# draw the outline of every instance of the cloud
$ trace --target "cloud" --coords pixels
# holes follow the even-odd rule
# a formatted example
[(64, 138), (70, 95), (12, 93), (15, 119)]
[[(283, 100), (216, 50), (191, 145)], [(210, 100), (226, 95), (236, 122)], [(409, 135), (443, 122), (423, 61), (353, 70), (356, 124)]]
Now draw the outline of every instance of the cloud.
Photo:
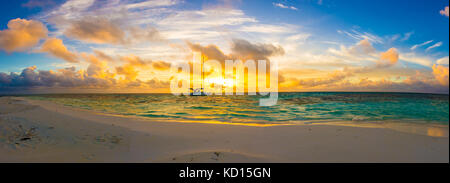
[(257, 24), (253, 25), (243, 26), (238, 30), (243, 32), (260, 33), (268, 33), (272, 34), (277, 33), (291, 33), (295, 32), (295, 29), (291, 27), (285, 25), (281, 26), (274, 25), (268, 24)]
[(224, 72), (225, 62), (227, 60), (240, 60), (244, 62), (248, 60), (255, 60), (253, 61), (262, 60), (266, 60), (266, 68), (270, 68), (270, 61), (269, 57), (273, 56), (284, 55), (284, 49), (280, 46), (276, 46), (272, 44), (254, 43), (250, 43), (249, 41), (241, 39), (232, 39), (231, 48), (231, 53), (227, 55), (220, 50), (217, 46), (212, 44), (205, 46), (188, 42), (187, 43), (190, 49), (195, 52), (201, 52), (203, 56), (205, 56), (207, 60), (215, 60), (219, 61), (222, 65), (223, 72)]
[[(78, 3), (67, 1), (63, 4), (71, 4), (71, 6), (65, 5), (48, 13), (45, 12), (41, 19), (51, 23), (53, 27), (57, 29), (52, 36), (60, 36), (66, 33), (76, 25), (87, 22), (92, 22), (92, 19), (102, 19), (112, 24), (123, 32), (124, 36), (111, 36), (117, 39), (93, 39), (92, 36), (84, 36), (86, 31), (77, 31), (82, 33), (66, 37), (87, 43), (106, 44), (113, 44), (111, 45), (89, 45), (97, 49), (101, 49), (95, 47), (100, 46), (109, 48), (101, 48), (102, 51), (108, 49), (108, 53), (115, 52), (125, 55), (131, 51), (135, 54), (146, 57), (150, 56), (154, 60), (182, 59), (189, 54), (185, 48), (174, 50), (172, 45), (177, 44), (185, 40), (189, 40), (206, 45), (212, 43), (222, 46), (234, 37), (243, 37), (249, 34), (254, 35), (255, 32), (262, 35), (272, 35), (275, 29), (279, 35), (287, 33), (292, 34), (297, 33), (297, 26), (286, 24), (259, 23), (255, 18), (248, 15), (242, 10), (229, 6), (205, 6), (198, 8), (181, 10), (171, 6), (184, 2), (177, 0), (160, 0), (144, 1), (140, 0), (138, 1), (96, 1), (93, 3), (86, 1)], [(155, 40), (163, 44), (154, 44)], [(264, 40), (264, 42), (269, 42), (272, 40)], [(102, 31), (108, 33), (114, 31)], [(90, 31), (88, 32), (94, 33), (97, 31)], [(75, 9), (78, 11), (71, 11)], [(104, 30), (99, 28), (97, 30)]]
[[(21, 73), (17, 74), (12, 72), (8, 74), (6, 73), (0, 72), (0, 93), (6, 93), (10, 92), (17, 93), (32, 93), (44, 90), (47, 92), (52, 91), (58, 92), (61, 91), (65, 91), (72, 92), (77, 89), (81, 89), (80, 92), (99, 91), (103, 92), (108, 91), (122, 91), (119, 89), (127, 89), (127, 91), (131, 91), (133, 89), (139, 89), (133, 91), (141, 91), (146, 90), (153, 91), (157, 88), (169, 88), (169, 82), (154, 78), (145, 81), (137, 80), (129, 81), (131, 80), (118, 80), (114, 78), (114, 74), (105, 75), (97, 74), (102, 68), (101, 62), (93, 63), (88, 70), (78, 70), (74, 67), (70, 67), (56, 70), (38, 70), (36, 66), (25, 68)], [(89, 89), (98, 89), (96, 90), (87, 90)]]
[(56, 5), (56, 4), (57, 3), (52, 0), (30, 0), (26, 3), (22, 4), (23, 7), (32, 8), (38, 7), (41, 8), (47, 8), (52, 7)]
[(431, 67), (433, 62), (432, 61), (433, 59), (429, 57), (425, 56), (421, 56), (416, 54), (417, 53), (411, 52), (409, 53), (402, 53), (399, 57), (399, 59), (403, 61), (412, 63), (417, 64), (428, 67)]
[(443, 43), (442, 42), (438, 42), (433, 45), (427, 48), (426, 51), (428, 51), (434, 48), (442, 46)]
[[(302, 83), (301, 87), (325, 90), (329, 88), (346, 89), (352, 88), (359, 89), (367, 88), (374, 90), (392, 87), (398, 89), (403, 86), (405, 90), (424, 87), (438, 83), (431, 70), (433, 63), (444, 66), (445, 62), (431, 57), (422, 57), (405, 53), (399, 54), (400, 49), (376, 50), (375, 47), (384, 47), (392, 43), (381, 45), (388, 37), (380, 37), (357, 28), (339, 33), (357, 40), (354, 45), (342, 45), (338, 42), (327, 50), (323, 50), (321, 45), (313, 44), (321, 41), (330, 43), (334, 40), (317, 40), (322, 38), (301, 32), (299, 27), (287, 24), (273, 23), (257, 19), (238, 9), (231, 7), (215, 7), (205, 6), (200, 9), (179, 10), (179, 6), (169, 7), (184, 1), (177, 0), (124, 1), (67, 0), (63, 5), (51, 11), (47, 11), (35, 16), (44, 22), (51, 22), (51, 37), (57, 37), (65, 42), (47, 39), (40, 50), (67, 61), (66, 66), (78, 60), (83, 69), (68, 68), (60, 70), (40, 71), (35, 67), (21, 73), (14, 73), (19, 77), (13, 77), (8, 73), (0, 73), (0, 83), (6, 83), (13, 78), (19, 79), (23, 73), (30, 79), (22, 79), (21, 82), (36, 83), (34, 86), (52, 85), (56, 87), (66, 86), (83, 87), (95, 87), (91, 83), (99, 83), (99, 88), (132, 87), (143, 87), (151, 84), (155, 87), (163, 87), (166, 80), (164, 72), (168, 69), (169, 62), (158, 60), (177, 60), (190, 56), (191, 51), (201, 51), (206, 57), (221, 61), (227, 59), (276, 59), (285, 67), (311, 67), (324, 69), (320, 74), (307, 79), (301, 71), (292, 75), (299, 77), (297, 84)], [(405, 74), (399, 79), (384, 75), (387, 71), (403, 67), (408, 68), (409, 64), (393, 66), (400, 60), (429, 66), (431, 68), (417, 67), (427, 71), (427, 78), (417, 79), (412, 77), (404, 79), (409, 75)], [(112, 45), (88, 45), (92, 53), (79, 53), (70, 48), (78, 48), (79, 45), (69, 46), (70, 42), (63, 38), (64, 34), (69, 38), (79, 40), (84, 43), (107, 44)], [(412, 33), (398, 34), (396, 41), (409, 39)], [(160, 41), (162, 38), (170, 44), (156, 44), (146, 45), (137, 43)], [(279, 6), (273, 5), (277, 8), (293, 9), (288, 2), (283, 1)], [(295, 81), (286, 76), (279, 81)], [(187, 47), (181, 44), (184, 40), (188, 40)], [(155, 71), (158, 75), (158, 79), (152, 78)], [(301, 44), (307, 39), (311, 44)], [(431, 42), (423, 45), (431, 46)], [(401, 80), (409, 81), (403, 84)]]
[[(132, 55), (120, 57), (120, 61), (124, 62), (123, 65), (115, 67), (112, 73), (109, 69), (111, 61), (116, 60), (100, 51), (95, 50), (94, 54), (84, 53), (80, 53), (78, 57), (88, 63), (87, 68), (78, 70), (74, 67), (69, 67), (64, 69), (50, 70), (38, 70), (36, 66), (26, 68), (19, 74), (12, 72), (8, 74), (0, 71), (0, 93), (11, 92), (11, 91), (25, 93), (29, 90), (43, 91), (50, 92), (54, 90), (57, 92), (63, 90), (68, 92), (73, 91), (87, 92), (93, 90), (75, 90), (78, 89), (96, 89), (101, 92), (110, 91), (123, 91), (123, 89), (132, 90), (137, 92), (141, 91), (155, 91), (156, 88), (163, 89), (169, 89), (169, 81), (164, 81), (159, 78), (155, 78), (152, 74), (147, 75), (144, 80), (138, 79), (140, 70), (148, 70), (153, 62), (150, 60), (141, 59), (140, 57)], [(162, 71), (166, 70), (162, 67), (167, 67), (168, 63), (160, 61), (152, 65)], [(63, 43), (56, 39), (52, 38), (47, 40), (47, 44), (55, 44)], [(55, 51), (58, 53), (61, 51)]]
[(146, 66), (151, 63), (153, 62), (150, 60), (145, 60), (137, 56), (133, 55), (130, 55), (128, 56), (121, 57), (121, 60), (126, 62), (131, 65), (135, 66), (139, 66), (142, 67)]
[(353, 54), (367, 54), (374, 53), (375, 51), (375, 49), (369, 41), (368, 39), (365, 39), (360, 41), (355, 45), (356, 46), (350, 47), (349, 52)]
[(200, 52), (207, 57), (209, 58), (207, 59), (212, 59), (222, 62), (230, 58), (222, 52), (217, 46), (212, 44), (205, 46), (203, 46), (199, 44), (188, 42), (187, 43), (187, 44), (192, 51), (196, 52)]
[(437, 79), (439, 83), (444, 86), (449, 86), (449, 67), (447, 67), (440, 65), (433, 65), (432, 70), (433, 68), (433, 76), (434, 74), (436, 81)]
[(356, 44), (349, 46), (340, 45), (340, 49), (330, 48), (327, 51), (333, 55), (325, 55), (323, 56), (327, 57), (322, 59), (327, 59), (333, 61), (338, 61), (344, 64), (348, 64), (351, 63), (359, 65), (363, 62), (369, 61), (373, 62), (378, 60), (378, 55), (376, 54), (376, 50), (372, 45), (369, 39), (365, 39), (358, 41)]
[(162, 61), (156, 61), (158, 62), (153, 62), (152, 65), (153, 68), (157, 70), (168, 70), (170, 67), (171, 66), (170, 63), (169, 63)]
[(126, 77), (124, 78), (129, 81), (134, 81), (136, 80), (138, 75), (139, 75), (139, 71), (136, 69), (142, 68), (144, 69), (149, 67), (147, 66), (153, 61), (145, 60), (144, 60), (139, 57), (132, 55), (124, 57), (123, 57), (120, 59), (126, 62), (126, 64), (122, 66), (120, 66), (115, 68), (118, 75), (122, 75)]
[(285, 53), (284, 49), (280, 46), (276, 46), (272, 44), (250, 43), (249, 41), (241, 39), (233, 39), (231, 48), (233, 56), (243, 60), (251, 59), (258, 60), (265, 60), (269, 61), (269, 57), (271, 56), (284, 55)]
[(163, 40), (162, 36), (161, 36), (159, 31), (156, 28), (147, 26), (148, 27), (143, 28), (139, 27), (132, 27), (127, 30), (128, 33), (129, 31), (130, 36), (131, 37), (126, 40), (128, 40), (131, 38), (133, 39), (132, 42), (137, 43), (148, 41), (151, 42), (155, 41), (159, 41)]
[(59, 39), (55, 38), (48, 38), (43, 44), (40, 51), (45, 52), (47, 52), (52, 55), (58, 58), (60, 58), (68, 62), (74, 63), (78, 63), (78, 56), (67, 49), (63, 43), (63, 41)]
[(99, 59), (111, 62), (111, 61), (115, 61), (116, 60), (112, 57), (108, 55), (101, 51), (97, 50), (93, 50), (93, 51), (95, 54)]
[(441, 58), (436, 61), (437, 64), (444, 65), (449, 65), (449, 56), (447, 56), (442, 58)]
[(364, 32), (360, 32), (356, 30), (352, 29), (349, 33), (349, 31), (345, 31), (339, 30), (337, 31), (338, 33), (346, 35), (354, 39), (358, 40), (362, 40), (366, 39), (370, 41), (370, 42), (377, 43), (382, 43), (384, 42), (383, 39), (377, 36), (370, 33)]
[(293, 6), (288, 6), (281, 3), (273, 3), (274, 6), (277, 7), (285, 9), (297, 10), (299, 9)]
[(91, 77), (104, 79), (104, 80), (109, 82), (113, 82), (113, 78), (115, 77), (115, 74), (110, 72), (108, 69), (107, 61), (99, 59), (99, 58), (94, 55), (90, 54), (82, 53), (81, 55), (85, 61), (86, 61), (90, 64), (89, 65), (86, 71), (87, 75)]
[(106, 1), (84, 0), (67, 0), (67, 1), (57, 8), (56, 8), (51, 11), (47, 11), (43, 13), (42, 18), (52, 23), (61, 31), (67, 28), (67, 23), (84, 19), (86, 17), (95, 17), (104, 16), (111, 20), (122, 20), (122, 23), (130, 25), (149, 25), (153, 21), (162, 17), (162, 16), (173, 11), (167, 7), (177, 4), (182, 1), (176, 0), (148, 0), (128, 1), (114, 0)]
[(168, 27), (166, 28), (187, 29), (185, 28), (194, 29), (200, 29), (211, 28), (219, 26), (232, 25), (241, 25), (247, 23), (257, 22), (255, 18), (249, 17), (241, 10), (233, 9), (229, 9), (218, 8), (214, 9), (206, 9), (199, 11), (179, 11), (165, 18), (158, 22), (158, 25)]
[(139, 73), (135, 68), (133, 65), (128, 64), (123, 66), (117, 67), (116, 68), (116, 72), (118, 75), (122, 75), (125, 76), (125, 79), (131, 81), (137, 80), (136, 79)]
[(352, 73), (351, 72), (339, 71), (335, 71), (331, 73), (330, 73), (326, 76), (322, 78), (315, 78), (299, 80), (297, 84), (301, 87), (305, 87), (307, 88), (328, 85), (341, 81), (348, 77), (352, 75)]
[(29, 20), (17, 18), (9, 21), (7, 25), (8, 29), (0, 31), (0, 49), (4, 50), (7, 52), (23, 51), (32, 47), (36, 45), (39, 41), (47, 36), (48, 30), (41, 22), (33, 20)]
[(311, 34), (305, 33), (301, 34), (303, 33), (300, 33), (290, 36), (287, 37), (286, 40), (291, 41), (299, 42), (307, 40), (310, 36), (311, 38)]
[(124, 42), (125, 34), (117, 24), (105, 18), (95, 17), (86, 17), (84, 19), (72, 22), (70, 26), (64, 33), (67, 37), (76, 39), (84, 41), (90, 43), (96, 43), (101, 44), (105, 43), (116, 44), (123, 44)]
[(8, 74), (4, 73), (0, 73), (0, 88), (6, 89), (7, 88), (21, 88), (44, 87), (42, 86), (49, 87), (59, 86), (64, 87), (73, 87), (85, 85), (96, 86), (100, 87), (102, 82), (97, 82), (95, 78), (88, 77), (85, 72), (77, 72), (74, 67), (70, 68), (63, 69), (56, 71), (37, 71), (37, 66), (33, 66), (24, 69), (20, 74), (12, 73)]
[(449, 17), (449, 6), (447, 6), (443, 9), (445, 10), (440, 10), (440, 13), (441, 15)]
[(409, 40), (409, 38), (415, 33), (412, 31), (410, 32), (405, 33), (402, 39), (400, 40), (403, 41)]
[(126, 7), (126, 8), (130, 9), (141, 8), (147, 8), (163, 6), (169, 6), (177, 4), (177, 1), (175, 0), (154, 0), (152, 1), (144, 1), (136, 3), (131, 4), (127, 4)]
[[(374, 68), (349, 68), (342, 70), (338, 70), (332, 71), (325, 75), (322, 75), (325, 71), (318, 70), (314, 72), (320, 73), (320, 76), (311, 78), (305, 78), (299, 79), (290, 77), (282, 76), (285, 79), (279, 83), (280, 91), (344, 91), (381, 91), (404, 92), (421, 92), (444, 93), (448, 93), (448, 87), (441, 84), (437, 81), (432, 73), (422, 73), (418, 71), (414, 72), (417, 74), (410, 75), (403, 79), (398, 79), (401, 77), (383, 76), (378, 78), (372, 79), (360, 74), (367, 74), (370, 69), (376, 69)], [(308, 71), (302, 70), (298, 70), (297, 73), (308, 73)], [(445, 73), (442, 79), (445, 82)], [(280, 71), (281, 74), (286, 72)], [(447, 75), (447, 83), (448, 81), (448, 73)]]
[(242, 10), (225, 8), (209, 8), (209, 9), (186, 11), (177, 11), (165, 17), (161, 20), (157, 21), (157, 27), (164, 27), (164, 31), (160, 33), (167, 39), (195, 40), (204, 42), (217, 40), (219, 38), (222, 42), (224, 37), (231, 33), (227, 30), (239, 30), (242, 25), (248, 26), (258, 22), (255, 18), (247, 16)]
[(391, 48), (385, 52), (382, 52), (380, 55), (380, 59), (378, 63), (379, 66), (389, 66), (394, 65), (398, 62), (399, 58), (399, 54), (396, 48)]
[(117, 45), (132, 44), (146, 42), (151, 42), (160, 41), (164, 40), (160, 33), (156, 28), (149, 26), (131, 26), (125, 23), (118, 19), (108, 19), (104, 17), (93, 17), (87, 16), (77, 20), (72, 21), (63, 19), (61, 20), (54, 20), (54, 23), (58, 24), (58, 22), (69, 22), (68, 28), (64, 28), (64, 34), (68, 37), (74, 39), (80, 40), (88, 43), (105, 44), (113, 44)]
[(70, 11), (68, 10), (75, 11), (80, 11), (84, 10), (88, 8), (92, 5), (94, 4), (95, 0), (68, 0), (59, 8), (62, 10)]
[(424, 42), (420, 44), (413, 45), (413, 46), (409, 49), (414, 50), (419, 47), (426, 45), (433, 42), (433, 40), (429, 40), (429, 41)]

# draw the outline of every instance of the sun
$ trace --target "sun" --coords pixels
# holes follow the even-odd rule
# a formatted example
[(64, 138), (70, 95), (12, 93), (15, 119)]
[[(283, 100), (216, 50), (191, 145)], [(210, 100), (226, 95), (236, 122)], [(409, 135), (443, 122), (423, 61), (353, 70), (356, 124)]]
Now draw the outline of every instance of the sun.
[(205, 83), (210, 84), (218, 85), (222, 85), (224, 87), (233, 87), (234, 85), (234, 80), (232, 79), (227, 79), (216, 77), (218, 78), (213, 78), (205, 79)]

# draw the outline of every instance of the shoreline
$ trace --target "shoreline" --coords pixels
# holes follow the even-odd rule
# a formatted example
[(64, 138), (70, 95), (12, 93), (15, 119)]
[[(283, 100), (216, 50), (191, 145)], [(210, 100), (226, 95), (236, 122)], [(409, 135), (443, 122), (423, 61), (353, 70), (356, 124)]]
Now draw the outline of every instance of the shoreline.
[(337, 126), (345, 126), (363, 128), (380, 128), (393, 130), (408, 133), (437, 137), (449, 137), (449, 125), (439, 124), (441, 123), (413, 122), (405, 122), (400, 120), (396, 121), (366, 121), (362, 120), (352, 121), (348, 121), (318, 120), (287, 123), (272, 123), (238, 122), (229, 122), (209, 120), (201, 120), (197, 121), (191, 120), (169, 119), (162, 119), (139, 116), (108, 113), (69, 106), (46, 100), (38, 100), (21, 97), (12, 97), (24, 101), (31, 104), (40, 105), (50, 110), (57, 108), (63, 108), (70, 111), (79, 111), (96, 115), (108, 116), (131, 119), (147, 122), (172, 123), (212, 124), (219, 125), (226, 125), (247, 126), (260, 127), (283, 126), (303, 126), (301, 125), (310, 126), (314, 125)]
[[(441, 162), (448, 163), (448, 126), (438, 130), (423, 130), (419, 127), (412, 130), (406, 130), (390, 128), (352, 126), (348, 124), (325, 124), (258, 126), (227, 124), (197, 123), (183, 122), (163, 122), (155, 120), (95, 113), (86, 110), (68, 107), (48, 101), (40, 101), (15, 97), (0, 97), (0, 148), (0, 162)], [(11, 142), (11, 132), (19, 125), (28, 130), (35, 129), (36, 137), (27, 137), (23, 142), (19, 139)], [(418, 133), (409, 133), (414, 130)]]

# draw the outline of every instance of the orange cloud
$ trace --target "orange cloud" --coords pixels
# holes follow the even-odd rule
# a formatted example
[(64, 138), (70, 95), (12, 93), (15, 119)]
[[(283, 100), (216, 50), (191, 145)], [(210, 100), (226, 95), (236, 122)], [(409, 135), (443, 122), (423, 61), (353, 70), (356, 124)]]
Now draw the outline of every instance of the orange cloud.
[(50, 38), (45, 41), (41, 48), (41, 51), (50, 53), (52, 55), (58, 58), (60, 58), (72, 63), (76, 63), (79, 62), (76, 54), (73, 53), (68, 50), (63, 43), (63, 41), (59, 39), (55, 38)]
[(109, 72), (107, 62), (103, 60), (100, 59), (94, 55), (89, 54), (85, 54), (83, 53), (82, 55), (85, 60), (89, 62), (90, 62), (90, 64), (87, 69), (87, 75), (91, 77), (104, 79), (110, 82), (113, 82), (113, 77), (114, 79), (115, 75), (116, 74)]
[(96, 56), (100, 59), (108, 61), (114, 61), (116, 60), (112, 57), (108, 55), (101, 51), (97, 50), (93, 50)]
[(343, 71), (335, 71), (328, 74), (324, 77), (320, 78), (315, 78), (299, 80), (299, 86), (303, 88), (317, 87), (322, 86), (326, 86), (335, 83), (339, 82), (353, 75), (351, 72)]
[(441, 15), (449, 17), (449, 6), (447, 6), (443, 9), (445, 10), (440, 10), (440, 13)]
[(152, 67), (157, 70), (168, 70), (170, 67), (170, 63), (169, 63), (162, 61), (157, 61), (159, 62), (154, 62), (152, 63)]
[[(395, 69), (395, 70), (389, 72), (393, 72), (397, 74), (392, 74), (381, 72), (381, 69), (390, 69), (388, 68), (372, 68), (366, 67), (346, 68), (342, 70), (329, 71), (325, 70), (316, 70), (309, 73), (308, 69), (289, 70), (286, 72), (285, 70), (279, 71), (283, 79), (279, 82), (280, 91), (382, 91), (405, 92), (420, 92), (443, 93), (448, 93), (448, 67), (436, 66), (435, 67), (433, 72), (421, 72), (418, 70), (403, 71)], [(305, 78), (295, 73), (306, 73)], [(367, 72), (373, 72), (377, 75), (368, 75)], [(412, 72), (416, 74), (408, 73)]]
[(385, 52), (382, 52), (380, 55), (380, 61), (377, 63), (381, 66), (387, 66), (394, 65), (398, 62), (399, 56), (399, 54), (396, 48), (391, 48)]
[(136, 69), (143, 68), (148, 68), (148, 65), (152, 62), (143, 60), (139, 57), (132, 55), (129, 56), (123, 57), (121, 58), (122, 60), (127, 62), (128, 63), (122, 66), (116, 67), (116, 70), (117, 74), (125, 76), (125, 79), (128, 81), (134, 81), (136, 80), (138, 75), (139, 75), (139, 71)]
[(152, 62), (150, 61), (144, 60), (137, 56), (131, 55), (127, 56), (121, 57), (121, 60), (128, 62), (128, 64), (129, 64), (133, 66), (138, 66), (142, 67), (146, 66)]
[(8, 29), (0, 31), (0, 49), (7, 51), (5, 52), (23, 51), (36, 45), (39, 41), (47, 36), (48, 30), (41, 22), (33, 20), (29, 20), (17, 18), (9, 21), (7, 25)]
[(375, 49), (369, 41), (368, 39), (363, 39), (354, 46), (349, 49), (349, 52), (353, 54), (367, 54), (375, 52)]
[(433, 71), (433, 75), (434, 75), (436, 80), (442, 85), (445, 86), (449, 86), (449, 67), (447, 67), (440, 65), (436, 65), (436, 64), (432, 66)]
[(120, 44), (124, 42), (125, 33), (121, 30), (119, 26), (105, 18), (99, 18), (87, 17), (85, 19), (73, 22), (70, 27), (66, 30), (64, 34), (69, 37), (80, 40), (90, 43), (95, 43), (102, 44), (107, 43), (116, 44)]
[(117, 74), (125, 76), (126, 80), (132, 81), (136, 80), (136, 79), (138, 75), (138, 71), (136, 71), (135, 67), (129, 64), (126, 65), (118, 67), (116, 67), (116, 70)]

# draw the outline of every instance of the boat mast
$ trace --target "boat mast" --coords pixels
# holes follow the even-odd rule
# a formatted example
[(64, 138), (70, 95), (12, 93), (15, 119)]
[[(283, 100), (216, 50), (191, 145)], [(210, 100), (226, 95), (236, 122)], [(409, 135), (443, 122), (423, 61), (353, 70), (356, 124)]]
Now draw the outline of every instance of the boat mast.
[(201, 69), (202, 73), (201, 78), (201, 92), (203, 92), (204, 88), (203, 83), (204, 85), (204, 67), (203, 69), (204, 65), (204, 58), (202, 54)]

